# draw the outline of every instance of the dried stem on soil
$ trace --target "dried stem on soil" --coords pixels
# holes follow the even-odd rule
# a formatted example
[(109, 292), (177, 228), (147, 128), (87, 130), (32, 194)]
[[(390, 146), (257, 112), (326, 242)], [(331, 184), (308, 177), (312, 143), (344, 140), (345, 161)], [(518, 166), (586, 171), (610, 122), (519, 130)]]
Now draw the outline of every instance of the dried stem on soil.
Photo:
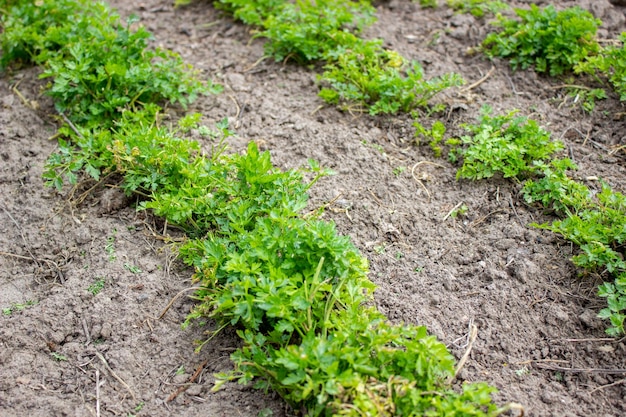
[(158, 319), (162, 319), (167, 312), (171, 307), (176, 300), (183, 294), (186, 292), (191, 291), (198, 290), (202, 288), (200, 287), (191, 287), (182, 290), (174, 296), (159, 316)]
[(492, 75), (495, 70), (495, 66), (492, 66), (490, 70), (487, 73), (487, 74), (477, 81), (471, 84), (470, 85), (459, 90), (460, 93), (464, 93), (468, 92), (477, 87), (485, 81)]
[(134, 402), (137, 402), (136, 397), (134, 393), (128, 384), (111, 369), (108, 363), (101, 353), (100, 353), (96, 351), (95, 354), (98, 357), (105, 367), (114, 378), (123, 385), (125, 389), (129, 392)]
[(190, 378), (188, 383), (180, 387), (173, 393), (167, 398), (166, 403), (172, 401), (179, 395), (188, 389), (197, 379), (208, 362), (208, 358), (200, 364), (197, 368), (194, 374)]
[(436, 163), (428, 161), (420, 161), (416, 163), (415, 163), (412, 168), (411, 170), (411, 174), (415, 181), (426, 191), (428, 198), (429, 202), (431, 199), (431, 195), (429, 191), (425, 186), (421, 180), (416, 177), (415, 171), (417, 167), (423, 164), (427, 164), (435, 166), (442, 168), (446, 168), (443, 165)]
[(588, 393), (591, 394), (592, 394), (600, 390), (614, 386), (620, 385), (621, 384), (626, 383), (626, 378), (619, 380), (612, 383), (600, 386), (595, 388)]
[[(587, 373), (610, 374), (626, 374), (626, 369), (611, 369), (589, 368), (569, 368), (554, 366), (546, 365), (539, 363), (535, 363), (535, 366), (542, 369), (557, 371), (565, 372), (580, 373)], [(536, 360), (532, 362), (537, 362)]]
[(100, 374), (98, 369), (96, 369), (96, 417), (100, 417)]

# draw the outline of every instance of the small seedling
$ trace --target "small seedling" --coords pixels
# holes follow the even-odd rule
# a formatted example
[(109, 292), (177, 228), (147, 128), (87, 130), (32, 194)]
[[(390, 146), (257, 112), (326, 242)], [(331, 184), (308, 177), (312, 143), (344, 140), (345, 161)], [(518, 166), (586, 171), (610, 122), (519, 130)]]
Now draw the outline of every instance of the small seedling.
[(399, 167), (395, 167), (392, 171), (393, 175), (394, 175), (397, 177), (398, 177), (403, 173), (406, 171), (407, 167), (405, 166), (397, 166)]
[(109, 236), (107, 238), (107, 242), (105, 246), (105, 251), (109, 257), (109, 261), (114, 261), (117, 257), (115, 254), (115, 243), (117, 231), (116, 229), (113, 229), (113, 233)]
[(463, 204), (461, 206), (454, 210), (450, 213), (450, 217), (455, 218), (455, 219), (459, 216), (463, 216), (467, 213), (468, 209), (467, 205)]
[(528, 375), (530, 372), (526, 366), (522, 367), (522, 368), (515, 370), (515, 374), (519, 377), (522, 377)]
[(378, 254), (380, 255), (385, 253), (386, 252), (386, 248), (385, 245), (377, 245), (375, 246), (374, 247), (374, 251)]
[(9, 307), (7, 307), (2, 309), (2, 313), (5, 315), (10, 315), (14, 312), (22, 311), (23, 310), (29, 307), (36, 305), (38, 302), (33, 300), (29, 300), (24, 303), (14, 303)]
[(68, 361), (68, 358), (65, 356), (56, 352), (51, 352), (50, 354), (55, 360), (60, 361)]
[(274, 416), (273, 410), (269, 408), (265, 408), (261, 410), (258, 413), (257, 417), (270, 417)]
[(428, 139), (429, 139), (429, 144), (434, 153), (436, 157), (441, 157), (442, 149), (440, 145), (444, 138), (446, 132), (446, 128), (444, 124), (439, 121), (435, 121), (430, 129), (425, 128), (417, 119), (417, 115), (415, 114), (413, 115), (415, 119), (413, 125), (415, 128), (415, 135), (417, 144), (419, 145), (422, 137)]
[(138, 274), (142, 272), (142, 271), (138, 266), (128, 263), (124, 263), (124, 268), (134, 274)]
[(87, 291), (93, 294), (94, 296), (101, 292), (105, 285), (105, 280), (104, 278), (100, 278), (92, 284), (87, 288)]

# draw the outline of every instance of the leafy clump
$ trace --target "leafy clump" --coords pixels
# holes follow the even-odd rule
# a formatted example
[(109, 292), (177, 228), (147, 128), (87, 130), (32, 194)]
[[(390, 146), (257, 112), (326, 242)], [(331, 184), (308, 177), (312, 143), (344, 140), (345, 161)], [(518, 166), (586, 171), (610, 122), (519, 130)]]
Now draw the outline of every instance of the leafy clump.
[(495, 14), (500, 12), (509, 8), (509, 5), (505, 2), (497, 0), (447, 0), (447, 5), (453, 9), (461, 13), (469, 13), (478, 18), (481, 18), (488, 14)]
[(594, 75), (606, 75), (616, 91), (620, 96), (620, 101), (626, 101), (626, 32), (620, 35), (619, 39), (622, 44), (621, 46), (616, 46), (610, 45), (602, 49), (598, 55), (588, 57), (585, 61), (578, 64), (575, 69), (578, 73), (586, 73)]
[(3, 22), (4, 28), (0, 41), (5, 52), (2, 63), (6, 65), (12, 61), (45, 65), (41, 78), (53, 78), (47, 93), (54, 98), (58, 111), (67, 114), (74, 122), (87, 125), (99, 125), (108, 123), (125, 109), (139, 107), (145, 103), (166, 101), (186, 106), (199, 95), (218, 91), (217, 87), (199, 81), (194, 72), (177, 54), (160, 49), (148, 49), (148, 42), (151, 36), (143, 27), (131, 31), (130, 26), (137, 19), (130, 19), (124, 26), (120, 23), (118, 15), (109, 11), (103, 4), (75, 0), (45, 1), (39, 2), (19, 1), (11, 7)]
[(551, 141), (549, 133), (540, 127), (536, 121), (520, 116), (515, 116), (515, 111), (499, 116), (490, 116), (490, 107), (485, 107), (478, 124), (464, 126), (473, 134), (460, 137), (461, 141), (465, 146), (455, 152), (463, 158), (462, 166), (457, 173), (457, 177), (475, 180), (492, 177), (498, 172), (505, 178), (512, 178), (521, 181), (534, 175), (539, 169), (537, 163), (550, 159), (555, 152), (563, 148), (562, 143)]
[(417, 144), (419, 145), (421, 136), (422, 137), (429, 139), (429, 144), (432, 150), (436, 157), (441, 157), (443, 150), (441, 146), (441, 143), (444, 139), (446, 132), (446, 128), (444, 124), (438, 120), (433, 123), (430, 129), (428, 129), (422, 125), (419, 121), (415, 120), (413, 124), (415, 128), (415, 135)]
[[(87, 4), (87, 0), (64, 0), (39, 2), (19, 0), (15, 1), (5, 0), (0, 2), (0, 8), (3, 12), (1, 19), (3, 31), (0, 37), (0, 45), (2, 52), (0, 59), (0, 66), (4, 69), (10, 64), (20, 65), (33, 63), (42, 64), (51, 57), (56, 55), (62, 49), (65, 44), (63, 40), (49, 35), (48, 30), (56, 28), (65, 22), (70, 22), (76, 10), (81, 10)], [(94, 5), (92, 10), (103, 7), (100, 5)], [(104, 24), (111, 23), (107, 19)], [(89, 13), (85, 8), (84, 13)], [(107, 15), (102, 15), (105, 19)]]
[(340, 44), (341, 40), (339, 34), (344, 33), (356, 34), (375, 21), (374, 14), (375, 10), (368, 1), (334, 0), (320, 0), (316, 1), (306, 0), (295, 2), (280, 0), (221, 0), (216, 4), (247, 24), (259, 27), (254, 36), (267, 39), (265, 46), (266, 53), (278, 61), (292, 59), (300, 63), (307, 63), (324, 59), (329, 51), (335, 50)]
[(550, 161), (537, 161), (535, 165), (537, 176), (524, 182), (522, 191), (525, 201), (531, 204), (538, 202), (542, 203), (543, 207), (553, 210), (562, 215), (567, 215), (580, 209), (587, 207), (591, 204), (591, 190), (583, 184), (570, 178), (566, 173), (570, 170), (576, 170), (577, 166), (569, 159), (554, 159)]
[(408, 62), (396, 52), (382, 48), (382, 40), (366, 41), (352, 39), (351, 42), (344, 42), (344, 46), (339, 48), (330, 55), (331, 61), (325, 66), (325, 70), (319, 78), (324, 86), (319, 95), (328, 102), (349, 107), (355, 103), (368, 110), (370, 114), (408, 112), (418, 107), (426, 107), (431, 99), (438, 93), (450, 87), (462, 85), (463, 79), (457, 74), (451, 73), (425, 81), (422, 66), (415, 62)]
[(343, 0), (320, 0), (316, 1), (302, 1), (295, 3), (285, 3), (278, 13), (272, 13), (263, 23), (264, 30), (260, 31), (258, 35), (266, 38), (270, 41), (266, 44), (266, 52), (278, 60), (293, 58), (299, 62), (310, 62), (326, 58), (328, 53), (337, 49), (341, 44), (342, 39), (341, 32), (357, 33), (374, 21), (374, 10), (368, 2), (354, 2)]
[(515, 9), (515, 12), (522, 21), (500, 17), (497, 23), (503, 30), (488, 35), (482, 43), (483, 51), (490, 57), (500, 57), (508, 59), (514, 69), (525, 69), (533, 66), (537, 72), (547, 72), (553, 77), (573, 70), (575, 66), (589, 56), (595, 55), (599, 52), (600, 48), (595, 38), (596, 33), (601, 21), (593, 17), (591, 13), (579, 7), (568, 8), (557, 12), (553, 5), (549, 5), (542, 10), (532, 3), (529, 10)]

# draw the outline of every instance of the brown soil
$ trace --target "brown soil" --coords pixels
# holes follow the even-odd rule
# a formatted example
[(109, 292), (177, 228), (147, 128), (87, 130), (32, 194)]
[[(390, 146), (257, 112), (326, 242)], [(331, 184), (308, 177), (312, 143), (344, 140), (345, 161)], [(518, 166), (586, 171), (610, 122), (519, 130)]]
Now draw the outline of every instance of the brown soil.
[[(341, 112), (317, 99), (316, 74), (310, 69), (263, 59), (262, 40), (251, 40), (250, 29), (229, 19), (203, 1), (175, 11), (168, 0), (113, 1), (124, 16), (134, 12), (155, 36), (155, 43), (179, 52), (187, 62), (224, 84), (225, 93), (198, 101), (194, 109), (203, 113), (208, 124), (227, 116), (239, 135), (231, 140), (231, 149), (240, 150), (252, 139), (271, 152), (275, 165), (285, 169), (302, 166), (311, 157), (337, 172), (312, 189), (312, 208), (334, 200), (325, 215), (356, 243), (371, 263), (371, 279), (377, 283), (376, 303), (392, 320), (424, 324), (460, 358), (466, 350), (468, 331), (472, 324), (478, 326), (478, 337), (459, 379), (488, 382), (500, 389), (495, 401), (523, 403), (527, 416), (626, 416), (626, 347), (623, 340), (606, 339), (603, 323), (595, 315), (604, 302), (596, 296), (597, 277), (581, 277), (568, 259), (576, 248), (550, 234), (528, 225), (552, 219), (521, 201), (517, 184), (499, 179), (478, 182), (456, 181), (454, 166), (433, 156), (427, 146), (416, 147), (410, 117), (375, 117)], [(229, 369), (229, 354), (238, 342), (231, 329), (223, 332), (196, 354), (193, 345), (210, 327), (179, 328), (193, 301), (179, 296), (161, 320), (159, 316), (175, 295), (189, 287), (191, 271), (182, 267), (157, 237), (163, 225), (145, 213), (138, 213), (111, 187), (96, 188), (80, 205), (70, 204), (68, 190), (61, 194), (43, 187), (41, 176), (45, 160), (55, 149), (55, 118), (49, 99), (41, 95), (36, 68), (0, 78), (0, 286), (0, 306), (6, 311), (0, 318), (0, 416), (96, 416), (126, 415), (157, 416), (221, 416), (294, 415), (275, 395), (232, 383), (212, 393), (213, 373)], [(569, 155), (580, 165), (576, 177), (595, 188), (599, 176), (623, 193), (626, 176), (625, 152), (616, 148), (626, 144), (622, 105), (614, 96), (600, 103), (592, 115), (585, 114), (556, 86), (563, 83), (528, 71), (512, 72), (505, 62), (494, 62), (494, 71), (479, 87), (438, 97), (451, 104), (452, 111), (439, 117), (453, 133), (460, 133), (460, 123), (473, 121), (484, 103), (501, 112), (516, 108), (537, 120), (566, 144)], [(492, 64), (479, 55), (467, 54), (487, 33), (488, 23), (443, 8), (422, 10), (417, 3), (396, 0), (379, 5), (379, 20), (367, 35), (384, 38), (387, 46), (423, 63), (429, 77), (454, 70), (471, 83), (487, 74)], [(561, 6), (582, 5), (606, 22), (599, 37), (614, 38), (625, 28), (623, 10), (604, 0), (556, 1)], [(461, 202), (469, 208), (465, 215), (454, 217), (447, 215)], [(87, 288), (102, 279), (105, 287), (95, 296)], [(181, 386), (189, 388), (169, 401)]]

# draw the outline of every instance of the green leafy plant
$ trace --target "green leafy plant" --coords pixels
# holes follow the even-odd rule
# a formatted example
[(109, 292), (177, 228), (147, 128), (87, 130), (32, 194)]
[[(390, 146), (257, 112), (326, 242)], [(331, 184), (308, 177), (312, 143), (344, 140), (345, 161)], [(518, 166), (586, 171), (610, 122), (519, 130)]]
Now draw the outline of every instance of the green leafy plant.
[(409, 63), (395, 51), (383, 49), (381, 40), (363, 41), (353, 38), (331, 54), (332, 59), (319, 79), (324, 86), (319, 95), (327, 102), (348, 107), (355, 103), (368, 110), (370, 114), (408, 112), (418, 107), (426, 107), (431, 99), (440, 92), (450, 87), (462, 85), (464, 81), (457, 73), (451, 73), (425, 81), (422, 67), (416, 62)]
[(455, 209), (450, 213), (450, 217), (455, 219), (460, 216), (462, 217), (466, 215), (469, 209), (467, 205), (463, 204), (461, 206)]
[(293, 2), (282, 0), (219, 0), (217, 6), (233, 14), (235, 18), (258, 28), (254, 36), (268, 39), (265, 45), (266, 53), (279, 61), (290, 59), (303, 63), (324, 59), (328, 52), (337, 48), (341, 41), (339, 34), (344, 32), (357, 33), (374, 21), (374, 9), (369, 2), (361, 0), (354, 1), (348, 0), (304, 0)]
[(437, 0), (419, 0), (419, 3), (422, 8), (436, 8), (438, 4), (437, 5)]
[(69, 360), (68, 359), (65, 355), (63, 355), (57, 352), (51, 352), (50, 355), (57, 361), (61, 362), (61, 361), (65, 362)]
[[(117, 257), (115, 254), (115, 243), (117, 231), (118, 230), (114, 229), (111, 235), (107, 237), (107, 242), (105, 246), (105, 251), (108, 255), (109, 261), (114, 261)], [(49, 165), (51, 161), (48, 161), (48, 170), (52, 169), (54, 171), (55, 168)], [(62, 186), (62, 182), (54, 184), (59, 188)], [(99, 178), (100, 173), (96, 171), (95, 176)], [(54, 176), (57, 177), (56, 173), (53, 173)], [(63, 180), (60, 177), (59, 180)], [(44, 176), (45, 179), (45, 173)]]
[(591, 191), (587, 186), (568, 177), (567, 171), (577, 169), (577, 167), (570, 159), (555, 159), (548, 162), (547, 161), (535, 162), (535, 166), (539, 173), (537, 178), (528, 179), (524, 184), (522, 191), (525, 200), (530, 204), (540, 202), (543, 207), (551, 209), (562, 215), (567, 215), (573, 212), (574, 213), (581, 209), (588, 207), (592, 204), (591, 195)]
[(90, 285), (86, 290), (94, 295), (95, 295), (99, 294), (103, 289), (105, 285), (106, 281), (104, 278), (98, 278), (98, 280), (97, 280)]
[(101, 126), (108, 123), (125, 109), (139, 107), (144, 103), (166, 101), (186, 106), (199, 95), (218, 91), (218, 87), (200, 82), (191, 68), (182, 62), (179, 55), (160, 49), (148, 49), (148, 41), (151, 36), (142, 26), (132, 32), (129, 25), (137, 20), (131, 17), (125, 27), (119, 23), (119, 16), (100, 3), (64, 0), (60, 2), (48, 0), (39, 2), (19, 1), (10, 10), (9, 17), (4, 20), (4, 31), (0, 37), (0, 44), (10, 52), (3, 55), (3, 65), (18, 58), (47, 66), (40, 77), (53, 79), (47, 93), (52, 96), (60, 113), (66, 113), (75, 122), (87, 126)]
[(37, 304), (38, 302), (34, 300), (29, 300), (23, 303), (15, 303), (11, 304), (11, 306), (3, 308), (1, 312), (5, 315), (10, 315), (14, 312), (21, 311), (29, 307), (31, 307)]
[(507, 9), (510, 7), (505, 1), (491, 0), (447, 0), (447, 5), (451, 8), (460, 13), (469, 13), (478, 18), (481, 18), (488, 14), (495, 14)]
[(130, 272), (134, 274), (138, 274), (142, 272), (142, 271), (138, 266), (128, 263), (124, 263), (124, 268), (128, 270)]
[(529, 10), (515, 9), (515, 13), (522, 21), (500, 17), (497, 23), (503, 30), (488, 35), (483, 42), (482, 47), (484, 52), (490, 57), (500, 57), (508, 59), (514, 69), (525, 69), (533, 66), (537, 72), (547, 72), (553, 77), (573, 70), (575, 66), (589, 56), (594, 56), (601, 50), (595, 38), (596, 33), (601, 21), (593, 17), (591, 13), (579, 7), (573, 7), (558, 11), (551, 5), (541, 9), (532, 3)]
[[(278, 60), (292, 59), (299, 63), (326, 61), (323, 72), (318, 78), (322, 87), (320, 95), (324, 100), (350, 110), (365, 110), (372, 114), (406, 112), (418, 107), (425, 107), (436, 94), (450, 87), (461, 85), (463, 81), (458, 74), (449, 74), (425, 80), (422, 67), (416, 62), (408, 63), (398, 52), (384, 49), (381, 40), (364, 40), (358, 37), (362, 29), (374, 21), (374, 9), (368, 1), (328, 0), (317, 1), (305, 0), (294, 2), (275, 0), (222, 0), (217, 4), (239, 19), (258, 28), (254, 36), (266, 38), (265, 48), (268, 55)], [(437, 105), (434, 110), (442, 109), (444, 105)]]
[(457, 172), (457, 178), (478, 179), (493, 177), (496, 173), (500, 173), (505, 178), (512, 178), (521, 181), (532, 176), (538, 172), (538, 162), (550, 160), (555, 152), (563, 148), (562, 142), (551, 141), (549, 133), (540, 127), (536, 121), (520, 116), (514, 116), (517, 112), (513, 111), (505, 115), (495, 116), (490, 115), (491, 111), (490, 107), (484, 107), (478, 124), (464, 126), (473, 134), (460, 137), (461, 141), (465, 146), (456, 152), (463, 157), (463, 165)]
[[(587, 273), (597, 273), (608, 279), (599, 288), (599, 296), (607, 299), (607, 307), (600, 311), (598, 316), (609, 321), (607, 333), (612, 336), (624, 335), (624, 322), (626, 318), (626, 266), (624, 245), (626, 241), (626, 196), (611, 189), (607, 184), (603, 183), (600, 192), (594, 193), (585, 185), (572, 179), (567, 175), (568, 171), (578, 169), (570, 159), (553, 158), (553, 154), (562, 148), (562, 143), (550, 141), (550, 134), (539, 127), (537, 123), (529, 119), (515, 116), (515, 111), (502, 116), (490, 116), (490, 108), (485, 108), (478, 124), (464, 126), (474, 134), (461, 137), (461, 142), (454, 152), (463, 158), (463, 164), (456, 174), (458, 178), (478, 179), (491, 177), (497, 173), (523, 183), (522, 193), (527, 203), (538, 203), (564, 217), (560, 220), (535, 226), (552, 231), (579, 246), (580, 252), (572, 258), (573, 262)], [(418, 126), (418, 132), (427, 130)]]
[(425, 128), (419, 121), (415, 120), (413, 124), (415, 131), (416, 140), (418, 145), (420, 144), (420, 138), (422, 137), (430, 139), (429, 144), (434, 153), (436, 157), (441, 157), (442, 152), (442, 148), (440, 145), (444, 138), (445, 137), (446, 129), (445, 125), (440, 121), (435, 121), (430, 129)]
[(568, 90), (568, 95), (573, 98), (573, 103), (579, 103), (583, 110), (589, 113), (593, 112), (595, 108), (597, 100), (602, 100), (607, 98), (607, 94), (605, 90), (601, 88), (587, 88), (573, 87)]
[(599, 317), (609, 320), (610, 325), (607, 330), (608, 335), (617, 336), (624, 334), (624, 321), (626, 317), (626, 266), (624, 246), (626, 242), (626, 196), (618, 192), (613, 191), (608, 185), (604, 184), (593, 200), (589, 197), (581, 201), (576, 201), (576, 205), (565, 219), (538, 226), (552, 231), (577, 244), (580, 248), (580, 253), (572, 258), (573, 262), (578, 266), (590, 271), (599, 271), (605, 275), (614, 277), (614, 282), (606, 282), (599, 286), (599, 295), (607, 299), (607, 307), (600, 312)]
[(271, 14), (263, 23), (264, 30), (260, 31), (258, 35), (267, 38), (269, 42), (265, 46), (266, 52), (278, 60), (292, 58), (299, 62), (308, 62), (326, 58), (328, 54), (341, 46), (342, 40), (341, 34), (347, 32), (356, 33), (373, 22), (374, 9), (368, 2), (362, 1), (355, 2), (344, 0), (318, 0), (316, 1), (300, 1), (295, 3), (285, 2), (278, 12)]
[[(29, 64), (42, 64), (48, 59), (56, 55), (64, 47), (65, 43), (54, 37), (49, 36), (48, 31), (70, 21), (76, 11), (82, 9), (87, 2), (83, 0), (64, 0), (39, 2), (23, 0), (13, 1), (5, 0), (0, 3), (3, 12), (1, 19), (3, 32), (0, 36), (0, 46), (3, 52), (0, 58), (0, 67), (5, 68), (11, 63), (20, 65)], [(94, 9), (102, 7), (101, 5), (93, 5)]]
[(595, 75), (603, 75), (607, 77), (613, 86), (615, 90), (620, 96), (620, 101), (626, 101), (626, 47), (624, 44), (626, 41), (626, 33), (622, 33), (618, 40), (623, 44), (619, 46), (610, 45), (602, 49), (599, 54), (588, 57), (576, 66), (575, 71), (579, 73), (585, 73)]

